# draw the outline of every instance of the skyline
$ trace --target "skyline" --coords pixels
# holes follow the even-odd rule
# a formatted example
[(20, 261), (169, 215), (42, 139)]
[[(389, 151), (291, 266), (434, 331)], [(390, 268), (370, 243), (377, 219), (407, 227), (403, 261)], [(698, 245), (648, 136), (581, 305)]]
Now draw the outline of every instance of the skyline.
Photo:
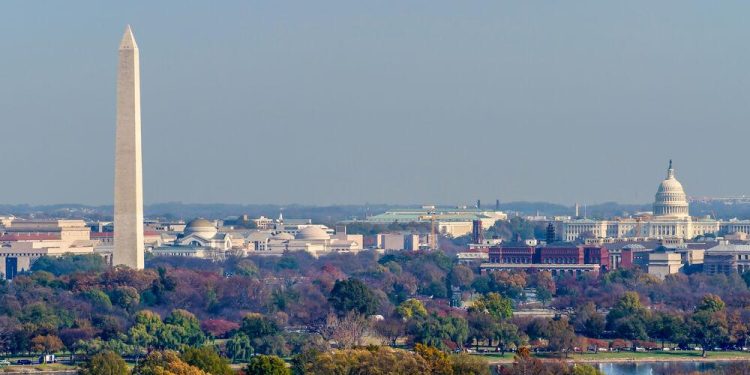
[[(388, 10), (341, 3), (337, 7), (225, 4), (217, 11), (199, 6), (171, 7), (167, 4), (148, 4), (153, 13), (142, 13), (143, 1), (132, 7), (73, 4), (40, 6), (18, 2), (4, 5), (18, 11), (37, 11), (33, 21), (0, 15), (3, 43), (17, 53), (9, 55), (4, 80), (11, 89), (0, 93), (0, 104), (10, 136), (0, 140), (16, 179), (4, 190), (2, 203), (49, 204), (53, 203), (112, 204), (115, 60), (111, 55), (124, 25), (131, 22), (140, 39), (143, 86), (144, 200), (147, 204), (174, 201), (194, 203), (362, 204), (366, 202), (459, 204), (483, 197), (483, 202), (542, 201), (566, 204), (608, 202), (649, 203), (671, 157), (689, 196), (743, 195), (749, 178), (740, 174), (747, 118), (748, 53), (740, 49), (743, 32), (742, 12), (717, 12), (714, 6), (690, 4), (676, 9), (668, 2), (651, 6), (648, 11), (631, 5), (497, 5), (450, 14), (456, 8), (441, 2), (429, 10), (398, 3)], [(175, 10), (175, 19), (166, 25), (161, 17)], [(224, 176), (218, 184), (210, 175)]]

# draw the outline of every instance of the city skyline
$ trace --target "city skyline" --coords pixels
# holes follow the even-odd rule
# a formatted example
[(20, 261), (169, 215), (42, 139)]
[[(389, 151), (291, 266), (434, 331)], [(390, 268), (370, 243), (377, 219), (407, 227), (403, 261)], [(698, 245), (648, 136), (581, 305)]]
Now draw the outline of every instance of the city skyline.
[[(3, 203), (49, 204), (70, 202), (96, 205), (111, 202), (113, 118), (112, 47), (123, 24), (132, 23), (139, 31), (141, 46), (150, 56), (144, 64), (144, 202), (326, 204), (394, 203), (470, 203), (479, 196), (485, 201), (545, 201), (564, 204), (608, 202), (643, 203), (653, 199), (653, 182), (662, 177), (664, 161), (673, 157), (689, 196), (744, 195), (748, 179), (739, 172), (749, 110), (745, 108), (748, 54), (737, 47), (746, 27), (736, 12), (712, 12), (711, 6), (657, 4), (645, 12), (637, 4), (614, 6), (497, 5), (451, 14), (452, 6), (440, 2), (417, 22), (401, 17), (417, 10), (404, 4), (370, 14), (361, 6), (339, 4), (333, 15), (318, 9), (224, 3), (221, 14), (196, 6), (153, 5), (151, 15), (141, 14), (142, 2), (130, 8), (69, 6), (64, 18), (58, 16), (61, 5), (36, 6), (19, 3), (6, 5), (19, 12), (37, 12), (33, 23), (4, 18), (4, 40), (16, 53), (8, 58), (8, 88), (0, 100), (12, 136), (0, 141), (10, 165), (20, 165), (2, 198)], [(163, 23), (160, 17), (173, 9), (178, 15), (172, 23)], [(517, 22), (532, 23), (540, 28), (515, 29)], [(226, 177), (219, 183), (203, 176), (208, 173)], [(603, 14), (606, 22), (589, 20), (593, 14)], [(549, 32), (556, 26), (566, 25), (558, 36)], [(459, 42), (470, 38), (477, 42), (468, 47)]]

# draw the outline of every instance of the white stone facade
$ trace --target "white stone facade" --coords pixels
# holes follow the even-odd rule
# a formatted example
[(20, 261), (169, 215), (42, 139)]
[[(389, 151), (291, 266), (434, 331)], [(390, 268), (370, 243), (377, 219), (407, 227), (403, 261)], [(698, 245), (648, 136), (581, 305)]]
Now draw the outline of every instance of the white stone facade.
[(123, 265), (136, 269), (144, 269), (144, 236), (142, 182), (141, 130), (139, 51), (130, 27), (128, 25), (119, 48), (119, 59), (117, 89), (117, 113), (115, 159), (114, 210), (114, 238), (113, 265)]

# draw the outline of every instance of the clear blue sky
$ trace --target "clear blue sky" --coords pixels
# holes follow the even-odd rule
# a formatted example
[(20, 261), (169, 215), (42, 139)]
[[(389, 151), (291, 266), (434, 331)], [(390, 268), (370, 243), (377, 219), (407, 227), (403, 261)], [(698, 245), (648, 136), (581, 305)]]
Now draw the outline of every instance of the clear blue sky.
[(253, 203), (468, 203), (479, 197), (485, 201), (539, 200), (572, 204), (608, 201), (650, 202), (671, 157), (689, 195), (724, 195), (750, 193), (747, 148), (750, 131), (749, 1), (506, 1), (468, 2), (444, 1), (211, 1), (17, 1), (0, 2), (0, 40), (3, 49), (0, 76), (1, 152), (4, 170), (0, 192), (1, 203), (112, 203), (116, 52), (125, 24), (131, 23), (141, 50), (145, 201), (149, 203), (169, 201)]

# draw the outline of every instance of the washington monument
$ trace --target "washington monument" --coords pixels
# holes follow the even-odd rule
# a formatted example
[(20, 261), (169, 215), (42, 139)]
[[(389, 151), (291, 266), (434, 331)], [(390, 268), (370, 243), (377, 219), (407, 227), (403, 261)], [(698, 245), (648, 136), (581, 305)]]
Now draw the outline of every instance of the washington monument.
[(135, 269), (144, 269), (142, 171), (140, 93), (139, 51), (130, 26), (127, 27), (119, 47), (119, 59), (117, 89), (117, 109), (115, 162), (114, 211), (114, 248), (112, 265), (125, 265)]

